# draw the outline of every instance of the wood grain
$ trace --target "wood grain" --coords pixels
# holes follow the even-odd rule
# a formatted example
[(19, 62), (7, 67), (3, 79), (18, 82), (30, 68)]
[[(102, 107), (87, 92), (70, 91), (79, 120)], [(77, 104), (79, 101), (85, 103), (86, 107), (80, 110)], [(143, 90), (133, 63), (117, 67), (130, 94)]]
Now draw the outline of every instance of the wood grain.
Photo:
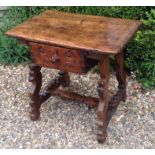
[(48, 45), (44, 45), (36, 43), (30, 42), (29, 44), (31, 51), (31, 57), (33, 57), (33, 59), (34, 63), (40, 66), (56, 69), (62, 70), (68, 72), (80, 73), (83, 74), (89, 71), (93, 66), (97, 64), (97, 61), (85, 57), (85, 52), (77, 50), (72, 50), (65, 48), (52, 46)]
[(99, 103), (97, 112), (98, 120), (98, 124), (97, 139), (99, 143), (103, 143), (106, 139), (107, 135), (107, 130), (106, 132), (107, 126), (107, 118), (108, 110), (109, 98), (109, 94), (108, 90), (110, 74), (109, 67), (109, 59), (108, 55), (104, 55), (106, 56), (101, 57), (100, 62), (100, 66), (99, 64), (100, 70), (100, 80), (99, 80), (97, 89), (99, 97)]
[(80, 49), (89, 51), (93, 51), (103, 53), (112, 53), (114, 54), (119, 52), (122, 50), (138, 29), (142, 22), (136, 20), (122, 19), (116, 18), (112, 18), (100, 16), (96, 16), (77, 14), (66, 13), (52, 10), (48, 10), (41, 14), (33, 17), (33, 18), (26, 21), (14, 28), (5, 33), (8, 35), (19, 38), (24, 40), (59, 46), (70, 48)]

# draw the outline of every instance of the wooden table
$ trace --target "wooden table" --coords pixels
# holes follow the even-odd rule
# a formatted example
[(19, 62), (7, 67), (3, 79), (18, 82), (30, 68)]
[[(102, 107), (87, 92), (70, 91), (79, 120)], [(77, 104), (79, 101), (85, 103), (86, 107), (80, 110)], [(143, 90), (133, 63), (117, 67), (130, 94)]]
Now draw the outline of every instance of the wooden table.
[[(140, 21), (124, 19), (112, 18), (97, 16), (65, 13), (52, 10), (48, 10), (41, 14), (33, 17), (32, 19), (26, 21), (5, 33), (8, 35), (19, 38), (24, 43), (30, 47), (30, 52), (33, 63), (30, 65), (29, 80), (32, 84), (32, 88), (29, 95), (31, 99), (31, 109), (30, 116), (32, 120), (37, 120), (40, 115), (40, 110), (41, 104), (45, 101), (52, 95), (57, 95), (64, 98), (73, 99), (78, 100), (87, 104), (91, 107), (98, 106), (97, 112), (98, 120), (98, 125), (97, 140), (102, 143), (106, 140), (107, 134), (106, 130), (109, 122), (119, 103), (126, 100), (126, 76), (124, 66), (123, 52), (127, 44), (141, 25)], [(79, 74), (85, 74), (93, 67), (99, 62), (100, 78), (97, 89), (99, 97), (99, 99), (97, 98), (86, 96), (82, 96), (76, 93), (58, 89), (61, 86), (68, 87), (70, 83), (69, 72), (73, 72)], [(118, 91), (110, 100), (109, 97), (108, 89), (109, 81), (109, 55), (114, 56), (116, 73), (116, 77), (118, 81)], [(49, 82), (42, 94), (40, 92), (42, 81), (41, 67), (46, 67), (60, 70), (56, 78)]]

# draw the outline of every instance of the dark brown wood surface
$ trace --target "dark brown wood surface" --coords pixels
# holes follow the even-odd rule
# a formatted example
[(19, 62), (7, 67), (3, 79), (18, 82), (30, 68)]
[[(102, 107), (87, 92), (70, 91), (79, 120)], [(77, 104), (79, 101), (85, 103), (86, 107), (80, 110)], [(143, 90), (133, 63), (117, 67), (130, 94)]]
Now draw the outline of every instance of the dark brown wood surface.
[(29, 41), (29, 45), (31, 50), (31, 56), (35, 64), (36, 64), (42, 67), (46, 67), (56, 69), (62, 70), (67, 72), (82, 73), (80, 74), (88, 72), (93, 66), (97, 64), (97, 61), (89, 58), (85, 57), (85, 52), (79, 51), (81, 50), (72, 49), (72, 50), (65, 48), (52, 46), (50, 45), (46, 45), (30, 42)]
[(107, 134), (106, 128), (107, 128), (106, 124), (107, 118), (108, 109), (109, 99), (109, 88), (108, 90), (110, 74), (109, 67), (109, 59), (108, 55), (104, 55), (106, 56), (102, 56), (100, 60), (100, 66), (99, 64), (100, 70), (100, 80), (98, 81), (98, 85), (97, 89), (99, 97), (99, 103), (97, 112), (98, 118), (98, 127), (97, 138), (98, 142), (102, 143), (106, 140)]
[(89, 51), (93, 51), (103, 53), (111, 53), (115, 54), (121, 51), (122, 49), (128, 42), (133, 36), (138, 29), (141, 24), (141, 21), (131, 20), (125, 19), (111, 18), (100, 16), (83, 15), (79, 14), (75, 14), (60, 12), (52, 10), (48, 10), (41, 14), (33, 17), (32, 19), (26, 21), (14, 28), (5, 33), (8, 35), (29, 41), (37, 42), (47, 44), (71, 48), (81, 49)]

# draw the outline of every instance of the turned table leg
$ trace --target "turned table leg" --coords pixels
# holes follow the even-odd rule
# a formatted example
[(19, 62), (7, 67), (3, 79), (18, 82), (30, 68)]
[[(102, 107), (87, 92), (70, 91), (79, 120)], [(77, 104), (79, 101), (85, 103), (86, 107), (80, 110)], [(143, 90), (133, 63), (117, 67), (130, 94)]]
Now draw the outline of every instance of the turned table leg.
[(31, 108), (30, 115), (31, 120), (35, 120), (34, 121), (38, 119), (40, 115), (40, 109), (39, 111), (41, 104), (41, 102), (39, 94), (41, 88), (42, 82), (42, 75), (40, 71), (41, 69), (42, 68), (34, 64), (31, 64), (29, 68), (30, 68), (29, 75), (29, 82), (33, 83), (32, 84), (32, 87), (30, 92), (29, 95), (29, 96), (31, 100), (30, 104)]
[(97, 89), (99, 97), (99, 103), (97, 112), (98, 118), (98, 127), (97, 138), (98, 142), (102, 143), (106, 140), (107, 134), (106, 130), (107, 126), (106, 119), (107, 121), (107, 116), (108, 104), (108, 96), (109, 98), (108, 92), (109, 76), (109, 60), (108, 55), (104, 55), (106, 56), (102, 56), (100, 60), (100, 79), (98, 83), (98, 87)]
[(121, 100), (125, 102), (126, 98), (126, 75), (124, 67), (124, 57), (123, 52), (118, 53), (116, 56), (115, 54), (114, 60), (115, 58), (116, 73), (116, 77), (118, 81), (118, 92), (123, 95), (119, 95), (121, 96)]

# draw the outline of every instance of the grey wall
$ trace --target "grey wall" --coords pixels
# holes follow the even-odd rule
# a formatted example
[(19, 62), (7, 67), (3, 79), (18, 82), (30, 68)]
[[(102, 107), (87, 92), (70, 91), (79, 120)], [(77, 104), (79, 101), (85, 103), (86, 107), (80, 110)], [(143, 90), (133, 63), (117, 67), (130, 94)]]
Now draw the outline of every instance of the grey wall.
[(1, 27), (3, 23), (2, 18), (5, 14), (8, 8), (7, 6), (0, 6), (0, 27)]

